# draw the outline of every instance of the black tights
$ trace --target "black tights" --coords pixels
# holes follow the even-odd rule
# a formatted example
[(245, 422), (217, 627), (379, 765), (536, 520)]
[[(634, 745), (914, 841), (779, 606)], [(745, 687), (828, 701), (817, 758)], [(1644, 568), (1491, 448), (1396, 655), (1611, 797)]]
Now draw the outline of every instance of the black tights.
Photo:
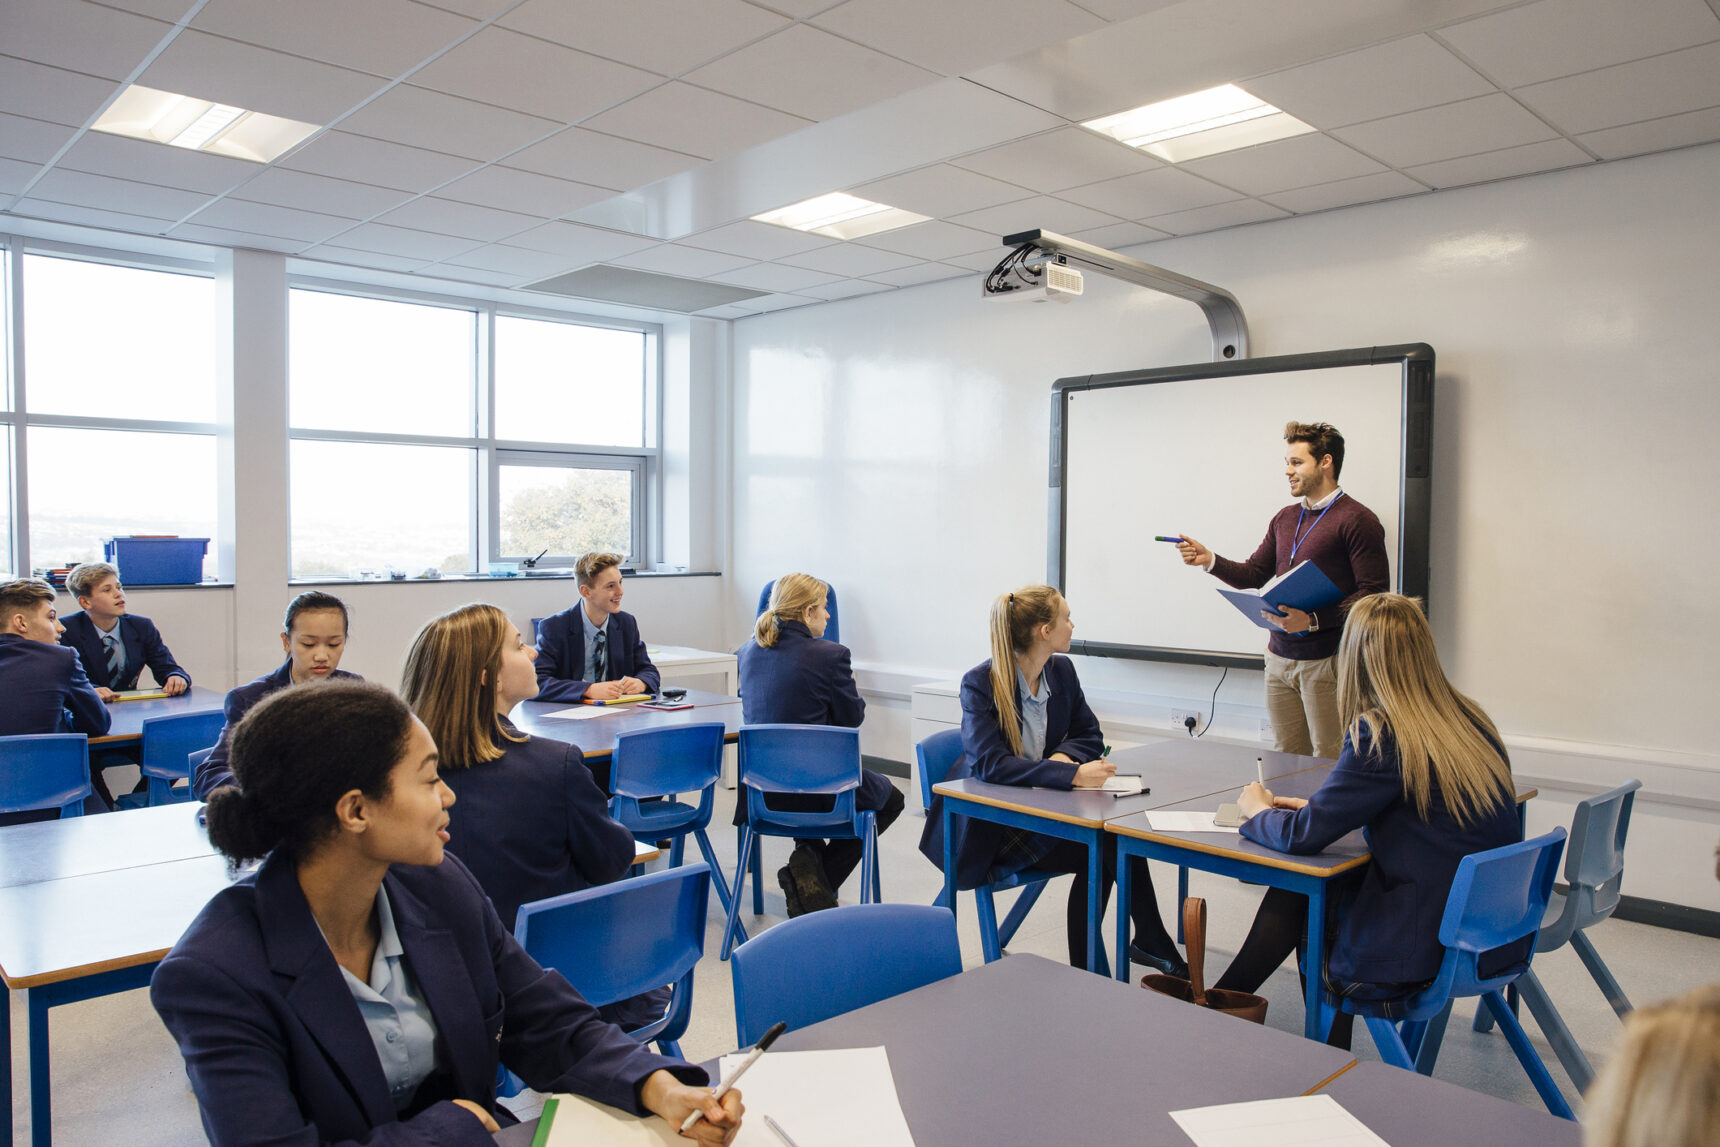
[[(1306, 896), (1278, 888), (1268, 888), (1248, 934), (1233, 961), (1213, 987), (1217, 989), (1255, 993), (1291, 954), (1304, 951), (1308, 904)], [(1340, 1012), (1335, 1018), (1327, 1044), (1349, 1050), (1354, 1017)], [(1305, 972), (1301, 979), (1306, 992)]]
[[(1061, 840), (1050, 853), (1035, 863), (1034, 867), (1075, 874), (1067, 903), (1066, 920), (1070, 965), (1083, 968), (1087, 967), (1087, 881), (1088, 849), (1085, 844)], [(1151, 954), (1181, 961), (1175, 943), (1162, 922), (1146, 860), (1142, 857), (1131, 857), (1131, 895), (1128, 910), (1133, 927), (1134, 943)], [(1115, 877), (1115, 855), (1107, 850), (1102, 863), (1101, 914), (1108, 903)]]

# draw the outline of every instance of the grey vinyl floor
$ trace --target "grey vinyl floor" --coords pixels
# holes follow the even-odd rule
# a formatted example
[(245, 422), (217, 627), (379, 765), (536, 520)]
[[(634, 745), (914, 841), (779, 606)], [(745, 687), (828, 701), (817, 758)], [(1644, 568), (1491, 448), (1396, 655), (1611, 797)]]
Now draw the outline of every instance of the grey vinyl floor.
[[(157, 1019), (143, 990), (52, 1009), (54, 1140), (63, 1147), (191, 1145), (204, 1142), (198, 1116), (175, 1046)], [(1720, 941), (1614, 920), (1595, 928), (1590, 935), (1633, 1001), (1640, 1006), (1720, 978)], [(1500, 1034), (1471, 1032), (1465, 1010), (1453, 1018), (1437, 1065), (1437, 1077), (1538, 1108), (1539, 1100)], [(1620, 1025), (1569, 948), (1537, 958), (1536, 968), (1549, 993), (1597, 1069), (1609, 1054)], [(735, 1032), (728, 966), (717, 959), (723, 925), (713, 896), (704, 958), (697, 968), (692, 1025), (682, 1045), (685, 1054), (696, 1062), (733, 1049)], [(924, 819), (906, 814), (880, 842), (885, 899), (929, 904), (941, 889), (941, 876), (916, 848)], [(1262, 890), (1198, 872), (1191, 874), (1191, 893), (1207, 898), (1209, 912), (1209, 968), (1222, 969), (1246, 932)], [(1066, 959), (1063, 910), (1069, 880), (1063, 878), (1049, 887), (1009, 950)], [(12, 994), (16, 1142), (28, 1142), (29, 1122), (24, 995)], [(1293, 963), (1284, 966), (1262, 989), (1270, 1001), (1269, 1024), (1291, 1032), (1302, 1030), (1299, 986)], [(787, 859), (788, 842), (766, 841), (766, 917), (745, 922), (760, 930), (785, 920), (784, 905), (771, 873)], [(736, 840), (727, 825), (734, 795), (721, 790), (711, 840), (731, 874)], [(960, 906), (960, 931), (964, 960), (970, 966), (982, 961), (972, 897), (963, 895)], [(1574, 1090), (1531, 1020), (1526, 1026), (1562, 1090), (1575, 1102)], [(1170, 905), (1175, 892), (1175, 870), (1153, 865), (1161, 905)], [(1359, 1024), (1355, 1051), (1365, 1062), (1379, 1057)], [(526, 1114), (534, 1110), (538, 1099), (527, 1092), (515, 1107)], [(856, 880), (844, 890), (844, 903), (858, 897)]]

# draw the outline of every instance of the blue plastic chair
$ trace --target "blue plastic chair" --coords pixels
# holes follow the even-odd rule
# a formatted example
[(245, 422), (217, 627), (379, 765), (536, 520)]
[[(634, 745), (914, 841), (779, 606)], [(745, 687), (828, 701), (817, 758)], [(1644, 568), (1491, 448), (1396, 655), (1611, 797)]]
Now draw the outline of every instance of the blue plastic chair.
[(695, 863), (521, 905), (514, 930), (517, 940), (542, 967), (560, 972), (589, 1003), (600, 1007), (671, 984), (671, 1007), (660, 1020), (626, 1033), (639, 1043), (655, 1042), (664, 1055), (681, 1056), (678, 1041), (687, 1030), (692, 1006), (695, 967), (703, 953), (711, 867)]
[(961, 959), (953, 914), (937, 907), (900, 904), (866, 904), (845, 906), (788, 920), (735, 950), (731, 966), (738, 1046), (754, 1045), (774, 1023), (784, 1022), (791, 1031), (960, 973)]
[[(222, 711), (146, 718), (142, 723), (140, 769), (148, 784), (147, 806), (151, 807), (187, 801), (191, 796), (189, 782), (194, 765), (189, 759), (192, 754), (211, 749), (216, 743), (226, 720)], [(188, 782), (184, 788), (174, 787), (180, 779)]]
[(1455, 997), (1478, 996), (1493, 1015), (1546, 1106), (1555, 1116), (1576, 1119), (1501, 993), (1515, 982), (1539, 1020), (1547, 1000), (1537, 983), (1523, 979), (1529, 960), (1483, 978), (1477, 970), (1480, 955), (1537, 935), (1544, 917), (1567, 833), (1561, 827), (1539, 838), (1465, 856), (1459, 864), (1438, 934), (1446, 953), (1433, 983), (1402, 1002), (1401, 1023), (1371, 1013), (1371, 1003), (1322, 995), (1319, 1031), (1324, 1039), (1338, 1010), (1363, 1017), (1383, 1059), (1389, 1064), (1430, 1076)]
[[(1642, 783), (1633, 779), (1612, 790), (1586, 799), (1577, 805), (1566, 852), (1565, 877), (1569, 892), (1552, 896), (1535, 946), (1537, 954), (1550, 952), (1570, 943), (1617, 1015), (1622, 1019), (1633, 1007), (1584, 930), (1609, 918), (1620, 901), (1626, 842), (1635, 793)], [(1586, 1092), (1595, 1072), (1572, 1034), (1549, 1001), (1547, 1005), (1553, 1027), (1537, 1013), (1536, 1017), (1561, 1063), (1579, 1091)], [(1489, 1031), (1493, 1026), (1491, 1014), (1484, 1006), (1478, 1008), (1473, 1026), (1475, 1031)], [(1525, 971), (1521, 987), (1527, 991), (1530, 983), (1545, 996), (1534, 970)]]
[(84, 800), (92, 794), (88, 760), (88, 738), (84, 733), (0, 736), (0, 814), (57, 809), (61, 818), (84, 815)]
[[(839, 611), (837, 593), (834, 587), (826, 583), (828, 587), (826, 606), (830, 615), (825, 632), (821, 639), (836, 642), (840, 641)], [(768, 607), (769, 598), (775, 584), (775, 578), (764, 586), (759, 596), (755, 617), (762, 615)]]
[[(725, 961), (734, 948), (745, 881), (749, 868), (754, 878), (754, 915), (763, 913), (762, 852), (757, 840), (762, 835), (801, 838), (859, 838), (863, 843), (861, 870), (861, 903), (878, 901), (875, 814), (855, 807), (862, 770), (857, 729), (815, 725), (765, 724), (742, 727), (739, 733), (739, 781), (745, 793), (748, 821), (740, 828), (737, 869), (721, 954)], [(766, 794), (827, 794), (836, 798), (829, 812), (795, 812), (767, 808), (762, 797)]]
[[(720, 779), (725, 731), (723, 722), (705, 722), (677, 727), (634, 731), (618, 734), (611, 759), (609, 814), (634, 834), (636, 840), (647, 844), (670, 839), (670, 868), (682, 865), (686, 836), (692, 835), (710, 871), (711, 879), (725, 916), (733, 903), (729, 886), (720, 869), (706, 831), (712, 817), (715, 787)], [(669, 797), (698, 793), (697, 805), (684, 804)], [(746, 942), (745, 930), (737, 925), (740, 942)]]
[[(998, 960), (1044, 890), (1047, 881), (1059, 873), (1030, 868), (974, 889), (984, 959), (987, 964)], [(933, 734), (915, 745), (923, 806), (930, 809), (933, 799), (932, 786), (945, 780), (962, 756), (963, 749), (959, 730), (950, 729)], [(1001, 928), (998, 924), (993, 893), (1018, 887), (1022, 889), (1011, 908)], [(933, 906), (948, 908), (945, 893), (941, 890)]]

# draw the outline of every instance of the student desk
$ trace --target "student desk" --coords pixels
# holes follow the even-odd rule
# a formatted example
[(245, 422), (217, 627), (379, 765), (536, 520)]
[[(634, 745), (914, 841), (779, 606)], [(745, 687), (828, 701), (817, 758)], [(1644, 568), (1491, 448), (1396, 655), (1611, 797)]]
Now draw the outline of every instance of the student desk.
[(720, 720), (726, 725), (725, 741), (736, 742), (742, 722), (740, 698), (690, 689), (684, 699), (693, 703), (693, 708), (668, 711), (640, 709), (637, 703), (607, 707), (603, 715), (584, 719), (552, 719), (545, 714), (571, 708), (596, 708), (556, 702), (526, 701), (517, 706), (509, 716), (517, 728), (528, 734), (579, 746), (587, 760), (608, 758), (612, 755), (616, 740), (621, 733), (645, 729), (664, 728)]
[[(1018, 954), (787, 1034), (773, 1046), (781, 1051), (886, 1046), (901, 1106), (917, 1147), (967, 1147), (975, 1143), (1040, 1147), (1057, 1143), (1152, 1144), (1184, 1141), (1168, 1111), (1219, 1103), (1311, 1094), (1355, 1065), (1351, 1054), (1115, 983), (1036, 956)], [(497, 1145), (525, 1147), (534, 1128), (526, 1123), (497, 1135)]]
[[(1111, 756), (1120, 775), (1140, 774), (1150, 792), (1124, 797), (1093, 789), (1058, 790), (994, 784), (972, 779), (942, 782), (932, 790), (943, 797), (945, 891), (952, 913), (956, 908), (953, 818), (958, 815), (990, 821), (1085, 844), (1088, 851), (1088, 969), (1096, 972), (1103, 966), (1104, 950), (1099, 938), (1101, 916), (1100, 899), (1103, 852), (1115, 839), (1105, 832), (1106, 821), (1234, 788), (1256, 778), (1256, 760), (1262, 760), (1268, 779), (1302, 772), (1330, 763), (1320, 759), (1191, 740), (1169, 741), (1126, 749)], [(1123, 977), (1127, 976), (1126, 946), (1117, 963)], [(1127, 911), (1118, 912), (1126, 936)]]
[(143, 720), (154, 717), (223, 711), (225, 692), (200, 686), (193, 686), (178, 697), (108, 703), (111, 720), (109, 732), (103, 736), (89, 738), (90, 745), (114, 746), (140, 742)]
[(1583, 1129), (1579, 1123), (1413, 1072), (1372, 1062), (1358, 1065), (1321, 1088), (1393, 1147), (1448, 1147), (1456, 1143), (1484, 1142), (1494, 1147), (1582, 1147)]

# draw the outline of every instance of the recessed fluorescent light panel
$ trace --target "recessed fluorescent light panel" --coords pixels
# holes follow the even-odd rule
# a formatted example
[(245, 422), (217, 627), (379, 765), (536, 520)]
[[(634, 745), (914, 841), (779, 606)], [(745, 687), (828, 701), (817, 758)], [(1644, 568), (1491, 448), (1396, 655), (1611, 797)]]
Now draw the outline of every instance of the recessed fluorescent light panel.
[(863, 237), (926, 221), (930, 217), (862, 199), (845, 193), (835, 192), (810, 199), (784, 208), (754, 216), (753, 220), (845, 240)]
[(1235, 86), (1228, 84), (1085, 122), (1083, 126), (1145, 151), (1171, 164), (1311, 132), (1316, 129)]
[(92, 126), (96, 130), (255, 162), (268, 164), (319, 130), (318, 126), (133, 84), (126, 89)]

